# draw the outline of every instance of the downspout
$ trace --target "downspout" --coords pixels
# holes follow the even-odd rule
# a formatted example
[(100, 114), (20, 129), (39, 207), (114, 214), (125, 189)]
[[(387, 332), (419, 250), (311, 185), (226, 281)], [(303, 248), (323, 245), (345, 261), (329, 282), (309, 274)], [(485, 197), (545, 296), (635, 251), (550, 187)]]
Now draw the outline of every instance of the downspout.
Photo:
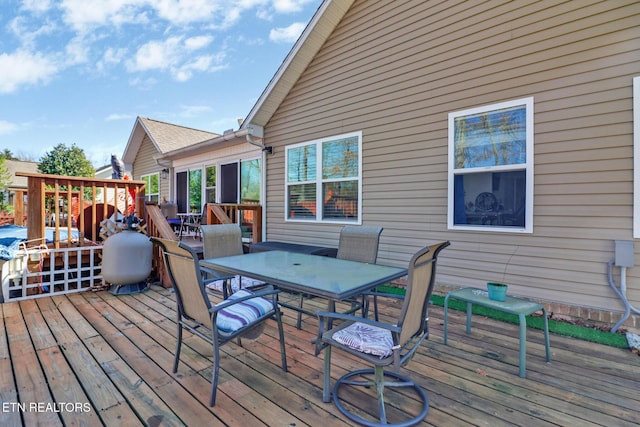
[[(271, 146), (265, 146), (262, 142), (253, 140), (253, 134), (254, 130), (251, 126), (251, 128), (249, 128), (249, 132), (246, 136), (246, 139), (249, 143), (262, 149), (264, 155), (265, 152), (272, 154), (273, 152), (273, 147)], [(263, 139), (262, 136), (261, 139)]]
[(266, 219), (267, 203), (266, 191), (267, 165), (267, 153), (272, 155), (273, 151), (272, 146), (265, 146), (263, 142), (254, 140), (252, 136), (257, 136), (261, 139), (263, 139), (263, 128), (261, 127), (256, 128), (252, 127), (248, 127), (249, 132), (246, 136), (246, 141), (252, 145), (259, 147), (262, 151), (262, 156), (261, 184), (262, 223), (262, 232), (261, 241), (265, 241), (267, 233), (267, 223)]

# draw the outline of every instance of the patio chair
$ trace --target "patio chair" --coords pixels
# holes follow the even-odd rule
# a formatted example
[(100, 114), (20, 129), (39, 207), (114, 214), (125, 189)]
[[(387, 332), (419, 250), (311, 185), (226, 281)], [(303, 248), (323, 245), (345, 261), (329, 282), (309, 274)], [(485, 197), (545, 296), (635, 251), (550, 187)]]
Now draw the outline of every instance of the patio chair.
[[(377, 258), (379, 243), (379, 239), (383, 229), (382, 227), (361, 226), (344, 226), (340, 232), (338, 249), (336, 258), (353, 261), (375, 264)], [(299, 300), (299, 305), (300, 309), (298, 312), (296, 328), (301, 329), (301, 320), (304, 295), (300, 293)], [(362, 304), (352, 300), (352, 312), (363, 306)]]
[[(409, 362), (422, 342), (428, 338), (428, 313), (429, 301), (435, 282), (436, 262), (439, 252), (451, 244), (447, 241), (423, 248), (413, 255), (409, 263), (407, 291), (399, 316), (393, 324), (389, 324), (347, 314), (328, 312), (316, 312), (319, 319), (319, 328), (316, 340), (316, 356), (324, 349), (323, 402), (330, 402), (331, 352), (333, 346), (373, 365), (372, 369), (364, 369), (348, 372), (336, 381), (333, 390), (333, 400), (338, 409), (351, 420), (357, 423), (368, 426), (392, 425), (407, 426), (413, 425), (423, 420), (428, 412), (428, 399), (425, 392), (415, 381), (400, 373), (400, 369)], [(340, 393), (345, 385), (352, 386), (376, 399), (379, 413), (379, 420), (373, 421), (365, 419), (343, 405)], [(406, 420), (406, 414), (400, 409), (392, 408), (385, 403), (384, 391), (390, 387), (401, 387), (405, 390), (413, 389), (416, 397), (421, 403), (421, 409), (416, 417)], [(388, 424), (389, 418), (393, 418), (393, 423)]]
[(201, 213), (198, 215), (191, 221), (185, 219), (181, 224), (180, 236), (182, 236), (185, 231), (188, 233), (193, 232), (194, 237), (198, 237), (202, 240), (201, 226), (208, 224), (207, 217), (207, 205), (206, 203), (202, 205)]
[(177, 204), (173, 203), (161, 203), (159, 206), (163, 215), (169, 224), (175, 232), (179, 232), (181, 225), (181, 220), (178, 215), (178, 209)]
[[(200, 228), (203, 237), (203, 259), (217, 258), (244, 254), (241, 227), (237, 224), (214, 224), (210, 225), (202, 225)], [(264, 286), (264, 282), (259, 281), (249, 278), (237, 276), (222, 276), (218, 273), (210, 269), (202, 268), (208, 275), (209, 288), (222, 291), (224, 299), (236, 291), (243, 288), (248, 289)]]
[(245, 337), (249, 339), (257, 338), (262, 331), (266, 320), (272, 318), (278, 323), (282, 369), (286, 372), (287, 368), (284, 335), (281, 318), (281, 313), (277, 303), (278, 290), (272, 289), (254, 293), (245, 290), (238, 292), (220, 303), (213, 305), (207, 295), (200, 268), (197, 254), (183, 242), (152, 238), (151, 240), (161, 248), (167, 269), (175, 291), (177, 306), (177, 322), (178, 328), (176, 349), (173, 368), (173, 373), (177, 372), (181, 349), (183, 328), (213, 345), (213, 367), (210, 406), (215, 405), (220, 359), (220, 347), (235, 338)]

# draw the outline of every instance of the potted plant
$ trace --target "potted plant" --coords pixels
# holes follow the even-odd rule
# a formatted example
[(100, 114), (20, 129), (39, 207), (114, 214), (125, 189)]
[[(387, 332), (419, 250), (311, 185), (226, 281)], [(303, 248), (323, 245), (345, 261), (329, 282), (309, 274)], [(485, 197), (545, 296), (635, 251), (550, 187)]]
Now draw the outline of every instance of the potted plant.
[(496, 282), (487, 282), (488, 295), (491, 300), (500, 301), (505, 301), (506, 297), (508, 286), (507, 284)]

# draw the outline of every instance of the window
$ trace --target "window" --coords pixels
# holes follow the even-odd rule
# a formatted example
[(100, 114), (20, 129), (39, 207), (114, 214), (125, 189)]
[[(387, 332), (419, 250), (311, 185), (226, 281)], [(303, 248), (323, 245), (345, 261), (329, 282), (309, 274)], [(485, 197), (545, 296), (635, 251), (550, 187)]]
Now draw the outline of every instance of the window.
[(259, 204), (260, 202), (260, 182), (261, 178), (260, 167), (260, 159), (252, 159), (254, 160), (241, 161), (240, 172), (241, 175), (240, 180), (240, 203)]
[(189, 169), (189, 202), (190, 212), (199, 213), (202, 211), (202, 169)]
[(533, 204), (533, 97), (461, 111), (449, 114), (449, 166), (448, 225), (450, 229), (459, 229), (516, 232), (532, 232)]
[(155, 202), (159, 202), (159, 195), (160, 191), (159, 186), (159, 173), (155, 173), (141, 176), (141, 180), (145, 182), (145, 201)]
[(206, 203), (216, 203), (216, 166), (212, 165), (205, 168), (206, 180), (205, 187)]
[(361, 223), (361, 155), (362, 133), (356, 132), (293, 145), (286, 148), (286, 208), (285, 219), (292, 220)]

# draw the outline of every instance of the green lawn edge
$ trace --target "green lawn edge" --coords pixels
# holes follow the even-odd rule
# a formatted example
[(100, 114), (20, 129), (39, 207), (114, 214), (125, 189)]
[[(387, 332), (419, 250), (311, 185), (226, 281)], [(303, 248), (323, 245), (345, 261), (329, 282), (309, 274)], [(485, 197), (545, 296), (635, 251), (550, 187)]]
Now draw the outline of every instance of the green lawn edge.
[[(587, 341), (619, 348), (628, 348), (629, 346), (625, 335), (600, 330), (549, 319), (548, 322), (549, 332), (555, 334), (573, 337)], [(481, 315), (494, 319), (515, 324), (519, 323), (518, 316), (513, 315), (489, 308), (483, 307), (475, 304), (472, 309), (473, 314)], [(541, 316), (526, 316), (527, 327), (543, 330), (543, 320)], [(406, 291), (402, 288), (387, 286), (377, 287), (380, 292), (403, 295)], [(450, 300), (448, 304), (448, 308), (460, 311), (466, 311), (466, 303), (462, 301)], [(444, 296), (436, 295), (432, 295), (431, 302), (435, 305), (444, 306)]]

